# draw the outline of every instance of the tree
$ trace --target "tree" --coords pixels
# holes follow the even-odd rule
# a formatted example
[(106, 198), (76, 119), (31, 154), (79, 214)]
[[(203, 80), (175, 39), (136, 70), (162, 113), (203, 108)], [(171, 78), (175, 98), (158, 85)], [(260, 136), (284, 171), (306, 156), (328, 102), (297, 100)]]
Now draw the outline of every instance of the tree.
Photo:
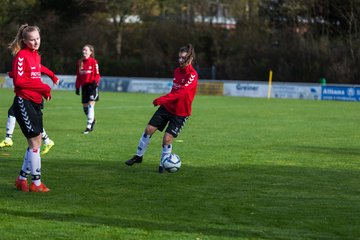
[(127, 17), (132, 14), (133, 7), (135, 6), (133, 2), (134, 1), (123, 0), (125, 1), (111, 0), (106, 0), (105, 3), (105, 9), (114, 27), (115, 31), (115, 39), (116, 53), (118, 58), (120, 58), (122, 53), (123, 28)]

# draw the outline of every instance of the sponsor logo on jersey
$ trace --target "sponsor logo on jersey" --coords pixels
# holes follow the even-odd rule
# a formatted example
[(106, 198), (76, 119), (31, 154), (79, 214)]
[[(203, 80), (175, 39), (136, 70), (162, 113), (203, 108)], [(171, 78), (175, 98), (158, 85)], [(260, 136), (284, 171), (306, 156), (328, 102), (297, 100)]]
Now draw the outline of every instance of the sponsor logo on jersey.
[(41, 76), (41, 72), (31, 72), (30, 76), (31, 74), (31, 78), (40, 78)]
[(92, 73), (92, 70), (88, 70), (82, 69), (78, 72), (83, 75), (90, 74)]

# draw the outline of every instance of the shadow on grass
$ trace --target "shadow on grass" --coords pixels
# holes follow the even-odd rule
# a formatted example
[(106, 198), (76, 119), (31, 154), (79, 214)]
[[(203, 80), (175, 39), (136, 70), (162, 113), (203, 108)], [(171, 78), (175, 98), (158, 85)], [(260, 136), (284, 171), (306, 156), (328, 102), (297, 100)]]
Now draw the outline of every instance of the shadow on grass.
[[(81, 224), (87, 224), (103, 226), (104, 225), (113, 227), (130, 228), (136, 228), (144, 230), (152, 230), (150, 231), (158, 230), (176, 232), (187, 232), (183, 225), (179, 225), (179, 223), (173, 222), (175, 223), (167, 222), (159, 223), (155, 221), (131, 220), (119, 217), (114, 218), (110, 217), (89, 216), (85, 215), (77, 214), (70, 214), (51, 212), (27, 212), (16, 210), (4, 209), (0, 208), (1, 215), (2, 214), (10, 215), (18, 217), (24, 217), (32, 219), (38, 219), (65, 222)], [(192, 226), (191, 232), (202, 233), (207, 235), (232, 237), (239, 236), (250, 236), (254, 234), (254, 233), (231, 229), (220, 228), (202, 227)]]
[[(359, 170), (324, 169), (307, 167), (281, 166), (268, 166), (230, 163), (217, 166), (198, 167), (185, 164), (177, 174), (160, 174), (156, 173), (157, 161), (150, 161), (129, 167), (121, 161), (89, 161), (85, 159), (56, 159), (46, 163), (48, 184), (52, 191), (47, 194), (28, 194), (15, 191), (11, 181), (11, 190), (8, 184), (0, 184), (1, 200), (11, 201), (14, 207), (0, 207), (1, 214), (12, 216), (83, 224), (104, 225), (125, 228), (136, 228), (142, 230), (164, 231), (194, 233), (218, 237), (258, 237), (291, 238), (293, 234), (306, 234), (310, 237), (321, 238), (335, 236), (346, 236), (359, 234), (359, 229), (349, 233), (348, 226), (359, 221), (359, 217), (351, 214), (360, 211), (359, 200)], [(41, 200), (41, 207), (34, 211), (32, 204), (38, 205)], [(296, 221), (298, 225), (296, 229), (288, 223)], [(17, 206), (29, 205), (20, 211)], [(323, 224), (326, 218), (334, 223)], [(9, 166), (15, 164), (8, 161)], [(316, 225), (324, 226), (316, 229)], [(337, 209), (333, 206), (343, 206)]]

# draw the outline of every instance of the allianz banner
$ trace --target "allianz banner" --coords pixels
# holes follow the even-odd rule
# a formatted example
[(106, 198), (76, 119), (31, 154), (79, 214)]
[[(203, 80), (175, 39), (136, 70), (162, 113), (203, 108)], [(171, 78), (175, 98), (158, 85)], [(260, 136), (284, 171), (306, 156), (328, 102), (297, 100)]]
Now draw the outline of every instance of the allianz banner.
[(322, 100), (333, 100), (352, 101), (360, 101), (360, 87), (340, 86), (322, 86)]

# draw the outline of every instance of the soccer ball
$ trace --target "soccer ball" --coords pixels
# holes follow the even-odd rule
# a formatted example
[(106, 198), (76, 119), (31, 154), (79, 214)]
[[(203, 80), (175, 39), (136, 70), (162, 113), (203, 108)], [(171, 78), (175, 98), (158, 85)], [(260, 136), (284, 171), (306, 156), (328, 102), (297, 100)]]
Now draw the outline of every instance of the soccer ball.
[(167, 154), (165, 155), (164, 155), (161, 161), (162, 163), (162, 165), (167, 171), (172, 173), (176, 172), (180, 169), (181, 165), (181, 160), (179, 156), (175, 154)]

